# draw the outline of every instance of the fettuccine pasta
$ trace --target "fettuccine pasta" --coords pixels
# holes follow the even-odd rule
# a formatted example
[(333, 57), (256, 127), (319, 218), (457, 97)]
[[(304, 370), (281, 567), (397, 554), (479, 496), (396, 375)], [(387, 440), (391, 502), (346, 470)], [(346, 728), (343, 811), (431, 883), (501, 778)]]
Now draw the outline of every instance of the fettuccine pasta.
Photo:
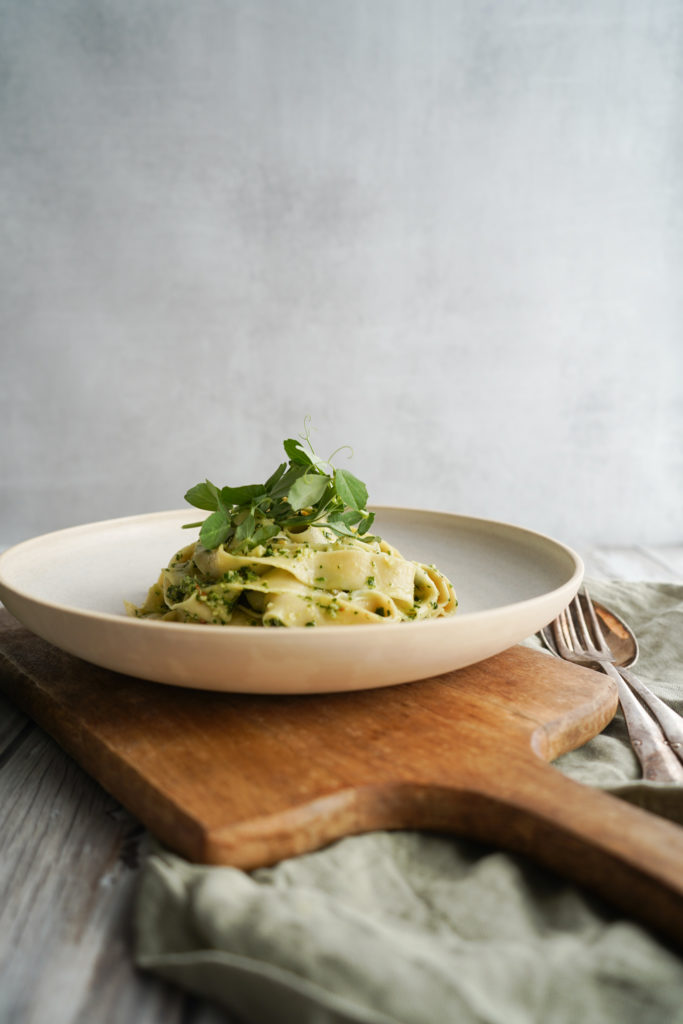
[(340, 536), (322, 524), (299, 529), (281, 529), (275, 536), (245, 552), (234, 552), (226, 542), (208, 550), (198, 541), (180, 549), (151, 588), (141, 608), (127, 602), (128, 613), (137, 617), (203, 624), (278, 627), (305, 627), (414, 621), (452, 615), (458, 606), (451, 582), (432, 565), (406, 560), (384, 539)]

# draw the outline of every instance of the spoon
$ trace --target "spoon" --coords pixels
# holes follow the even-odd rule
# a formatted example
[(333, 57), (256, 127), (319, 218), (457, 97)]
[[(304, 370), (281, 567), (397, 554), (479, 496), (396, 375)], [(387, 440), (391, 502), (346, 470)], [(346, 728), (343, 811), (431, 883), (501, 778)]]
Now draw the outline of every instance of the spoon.
[(630, 628), (618, 615), (593, 600), (593, 606), (600, 624), (606, 646), (605, 655), (618, 669), (622, 677), (634, 692), (648, 707), (659, 724), (669, 744), (678, 757), (683, 763), (683, 719), (658, 697), (627, 668), (636, 662), (639, 652), (637, 640)]
[(622, 619), (599, 603), (593, 600), (593, 606), (600, 623), (602, 632), (606, 643), (612, 656), (613, 663), (618, 667), (627, 667), (633, 665), (638, 658), (639, 650), (637, 639), (632, 631)]

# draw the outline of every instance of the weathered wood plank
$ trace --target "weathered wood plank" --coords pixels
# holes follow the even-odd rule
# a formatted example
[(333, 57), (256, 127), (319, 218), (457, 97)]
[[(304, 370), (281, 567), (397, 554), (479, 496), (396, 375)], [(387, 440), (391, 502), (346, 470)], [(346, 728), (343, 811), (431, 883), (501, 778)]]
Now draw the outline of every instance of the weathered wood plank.
[(647, 546), (642, 549), (652, 558), (655, 563), (663, 565), (670, 572), (675, 573), (677, 580), (683, 583), (683, 544), (678, 546), (654, 547)]
[(586, 578), (599, 580), (603, 580), (612, 578), (610, 573), (606, 569), (600, 558), (600, 553), (593, 549), (585, 551), (578, 551), (584, 562)]
[(28, 733), (35, 728), (29, 718), (0, 693), (0, 766), (9, 758)]
[(633, 547), (593, 547), (585, 554), (584, 561), (587, 567), (587, 575), (602, 579), (645, 580), (664, 582), (683, 582), (683, 571), (676, 563), (676, 549)]
[(0, 1019), (19, 1024), (73, 1024), (77, 1022), (116, 1024), (186, 1024), (204, 1019), (203, 1014), (215, 1012), (211, 1006), (192, 999), (180, 990), (134, 969), (131, 956), (130, 917), (135, 881), (134, 852), (143, 832), (138, 824), (41, 731), (33, 728), (0, 768), (0, 965)]

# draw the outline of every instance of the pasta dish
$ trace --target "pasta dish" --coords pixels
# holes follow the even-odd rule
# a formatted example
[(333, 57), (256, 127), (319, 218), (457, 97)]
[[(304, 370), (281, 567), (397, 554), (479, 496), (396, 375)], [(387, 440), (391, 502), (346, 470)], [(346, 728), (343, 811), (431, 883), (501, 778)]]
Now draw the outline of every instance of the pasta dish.
[(452, 584), (434, 565), (407, 560), (384, 539), (368, 533), (374, 515), (367, 512), (365, 486), (348, 472), (337, 470), (307, 454), (296, 441), (284, 442), (291, 462), (282, 464), (265, 485), (218, 489), (208, 481), (190, 490), (185, 499), (214, 513), (201, 524), (200, 538), (177, 552), (149, 591), (145, 603), (140, 608), (126, 601), (127, 612), (135, 617), (204, 624), (276, 627), (305, 627), (414, 621), (452, 615), (458, 604)]
[(309, 527), (299, 534), (284, 530), (265, 545), (256, 546), (248, 555), (233, 554), (226, 545), (208, 551), (196, 542), (179, 551), (151, 589), (143, 607), (128, 606), (132, 614), (175, 621), (218, 624), (280, 626), (344, 625), (421, 619), (453, 614), (457, 604), (452, 585), (435, 567), (406, 560), (385, 541), (338, 538), (324, 527)]

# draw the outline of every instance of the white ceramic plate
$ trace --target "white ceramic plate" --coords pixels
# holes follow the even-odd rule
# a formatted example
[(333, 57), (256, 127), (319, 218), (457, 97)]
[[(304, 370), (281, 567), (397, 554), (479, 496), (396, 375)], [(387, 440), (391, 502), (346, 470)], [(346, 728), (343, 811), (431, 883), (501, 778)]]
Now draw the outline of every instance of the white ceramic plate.
[(307, 693), (372, 688), (416, 680), (473, 664), (497, 653), (536, 632), (566, 606), (579, 588), (583, 573), (582, 561), (572, 550), (549, 538), (517, 526), (440, 512), (379, 507), (373, 529), (397, 547), (405, 557), (434, 564), (453, 581), (460, 605), (454, 617), (410, 623), (390, 623), (353, 627), (317, 627), (313, 629), (262, 629), (250, 627), (218, 627), (134, 619), (125, 615), (123, 600), (142, 603), (147, 590), (176, 551), (197, 535), (180, 527), (196, 518), (196, 510), (172, 511), (102, 522), (61, 530), (19, 544), (0, 555), (0, 600), (29, 629), (60, 648), (100, 666), (161, 683), (216, 690), (270, 693)]

